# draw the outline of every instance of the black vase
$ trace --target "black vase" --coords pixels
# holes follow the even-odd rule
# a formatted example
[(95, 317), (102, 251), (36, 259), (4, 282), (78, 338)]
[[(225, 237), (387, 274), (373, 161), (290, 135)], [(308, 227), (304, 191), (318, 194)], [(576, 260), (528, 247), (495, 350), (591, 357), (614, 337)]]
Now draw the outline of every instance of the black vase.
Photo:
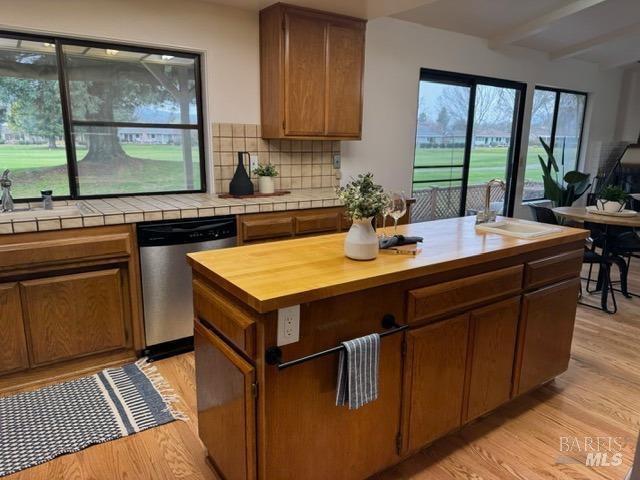
[(248, 175), (243, 163), (243, 158), (244, 154), (249, 155), (249, 164), (250, 162), (250, 152), (238, 152), (238, 164), (233, 177), (229, 185), (229, 194), (238, 196), (245, 195), (252, 195), (254, 192), (254, 187)]

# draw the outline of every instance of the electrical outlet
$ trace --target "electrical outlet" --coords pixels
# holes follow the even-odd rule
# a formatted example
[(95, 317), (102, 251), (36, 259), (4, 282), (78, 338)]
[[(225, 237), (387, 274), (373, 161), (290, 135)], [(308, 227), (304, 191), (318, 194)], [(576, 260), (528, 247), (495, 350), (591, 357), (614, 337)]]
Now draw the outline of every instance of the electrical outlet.
[(252, 172), (258, 167), (259, 163), (259, 159), (258, 155), (253, 155), (251, 156), (250, 165), (250, 172)]
[(300, 313), (300, 305), (295, 305), (293, 306), (279, 309), (278, 312), (277, 337), (277, 345), (280, 346), (285, 345), (299, 341)]
[(341, 155), (339, 154), (334, 154), (333, 157), (333, 165), (334, 169), (340, 169), (341, 167)]

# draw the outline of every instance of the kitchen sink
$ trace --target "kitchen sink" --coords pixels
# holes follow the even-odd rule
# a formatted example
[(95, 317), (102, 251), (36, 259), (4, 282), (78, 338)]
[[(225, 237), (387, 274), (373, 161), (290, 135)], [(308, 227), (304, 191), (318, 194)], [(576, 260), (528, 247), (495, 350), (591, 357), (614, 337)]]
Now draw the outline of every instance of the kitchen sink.
[(494, 233), (514, 237), (527, 239), (528, 238), (533, 238), (550, 234), (560, 231), (561, 227), (522, 220), (502, 220), (499, 221), (476, 225), (476, 231), (488, 233)]
[(65, 217), (82, 216), (83, 213), (90, 213), (81, 205), (68, 205), (54, 206), (53, 209), (47, 210), (41, 207), (31, 208), (26, 207), (22, 208), (17, 203), (15, 210), (11, 212), (0, 213), (0, 221), (4, 219), (18, 220), (25, 219), (30, 219), (35, 217), (40, 219), (50, 217)]

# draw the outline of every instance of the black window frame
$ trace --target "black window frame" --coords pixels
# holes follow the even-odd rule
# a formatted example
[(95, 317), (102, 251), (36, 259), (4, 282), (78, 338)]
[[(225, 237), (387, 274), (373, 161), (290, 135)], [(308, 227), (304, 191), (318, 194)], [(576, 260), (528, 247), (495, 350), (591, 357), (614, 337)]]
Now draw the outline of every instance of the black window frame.
[[(576, 156), (576, 162), (575, 169), (579, 169), (580, 165), (580, 159), (582, 151), (582, 146), (584, 138), (584, 127), (586, 116), (587, 105), (589, 100), (589, 96), (588, 92), (574, 90), (554, 87), (542, 86), (534, 86), (533, 96), (537, 90), (552, 92), (555, 94), (554, 103), (554, 111), (552, 117), (552, 122), (550, 134), (550, 142), (549, 146), (554, 154), (556, 132), (560, 99), (561, 93), (579, 95), (584, 97), (584, 105), (580, 127), (580, 131), (577, 151)], [(547, 200), (545, 196), (538, 198), (526, 199), (522, 199), (521, 203), (525, 205), (531, 202), (537, 202)], [(525, 157), (525, 181), (526, 179), (526, 169), (528, 158), (529, 146), (527, 143), (527, 154)]]
[[(465, 137), (468, 141), (473, 134), (475, 111), (475, 95), (478, 84), (502, 88), (516, 89), (517, 97), (515, 101), (514, 117), (512, 124), (512, 136), (514, 140), (510, 160), (507, 166), (507, 176), (509, 188), (505, 196), (505, 215), (510, 217), (514, 214), (521, 145), (525, 104), (528, 87), (526, 83), (512, 80), (462, 73), (425, 68), (420, 68), (419, 81), (431, 81), (453, 85), (465, 86), (470, 88), (469, 108), (467, 128)], [(452, 181), (460, 181), (462, 189), (459, 216), (466, 216), (466, 200), (472, 147), (471, 142), (465, 141), (463, 165), (453, 165), (452, 167), (463, 169), (462, 178), (448, 179)], [(421, 169), (444, 167), (451, 167), (451, 165), (415, 166), (415, 149), (417, 149), (417, 136), (414, 136), (416, 140), (412, 169), (412, 176), (416, 168)], [(416, 183), (434, 183), (442, 180), (422, 181)], [(412, 177), (412, 191), (415, 183)]]
[[(0, 38), (4, 38), (54, 44), (55, 48), (62, 113), (69, 188), (70, 195), (53, 195), (54, 200), (83, 200), (105, 198), (114, 198), (130, 196), (194, 193), (203, 193), (207, 191), (205, 134), (205, 115), (202, 99), (202, 89), (201, 54), (196, 52), (135, 45), (127, 43), (118, 43), (89, 40), (53, 35), (26, 33), (0, 29)], [(73, 120), (71, 112), (71, 100), (69, 94), (69, 85), (65, 67), (63, 45), (83, 46), (90, 48), (124, 50), (153, 55), (170, 55), (194, 58), (194, 89), (198, 119), (197, 124), (175, 124), (132, 122), (109, 122)], [(185, 129), (196, 130), (198, 137), (200, 188), (196, 189), (175, 190), (82, 195), (78, 193), (78, 179), (77, 161), (73, 139), (73, 129), (74, 125), (84, 126), (163, 128), (178, 130)], [(14, 199), (16, 203), (39, 201), (40, 197)]]

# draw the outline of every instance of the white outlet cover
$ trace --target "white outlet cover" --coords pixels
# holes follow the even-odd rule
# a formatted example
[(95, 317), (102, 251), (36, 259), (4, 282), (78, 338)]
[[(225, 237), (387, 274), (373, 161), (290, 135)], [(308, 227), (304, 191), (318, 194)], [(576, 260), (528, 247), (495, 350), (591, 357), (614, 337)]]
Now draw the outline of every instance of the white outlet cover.
[(259, 163), (259, 159), (258, 155), (253, 155), (251, 156), (250, 165), (250, 172), (253, 172), (254, 169), (258, 167)]
[(300, 313), (300, 304), (289, 307), (278, 309), (277, 340), (277, 345), (281, 346), (293, 343), (299, 341)]

